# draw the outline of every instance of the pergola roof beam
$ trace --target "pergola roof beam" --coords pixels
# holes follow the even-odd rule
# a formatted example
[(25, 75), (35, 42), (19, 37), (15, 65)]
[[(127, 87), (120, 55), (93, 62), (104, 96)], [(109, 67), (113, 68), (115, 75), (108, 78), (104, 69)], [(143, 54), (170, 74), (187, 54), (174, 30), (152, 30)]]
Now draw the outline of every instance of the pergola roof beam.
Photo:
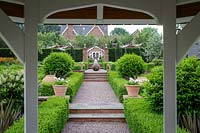
[(17, 26), (17, 25), (13, 23), (11, 19), (0, 9), (0, 26), (1, 32), (0, 30), (0, 35), (2, 38), (6, 43), (9, 47), (19, 59), (23, 64), (24, 62), (24, 32), (18, 27)]
[(177, 63), (179, 63), (185, 56), (192, 46), (193, 44), (198, 38), (200, 35), (198, 26), (199, 28), (200, 26), (200, 11), (192, 20), (189, 24), (187, 24), (185, 28), (182, 31), (181, 30), (177, 36)]

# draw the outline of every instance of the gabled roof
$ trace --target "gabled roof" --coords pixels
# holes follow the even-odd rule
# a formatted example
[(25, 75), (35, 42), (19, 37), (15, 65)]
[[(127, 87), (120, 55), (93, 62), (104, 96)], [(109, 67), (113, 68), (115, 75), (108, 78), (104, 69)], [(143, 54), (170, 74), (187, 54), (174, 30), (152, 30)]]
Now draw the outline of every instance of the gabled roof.
[(73, 25), (74, 31), (79, 35), (87, 35), (90, 30), (95, 26), (92, 25)]
[(88, 52), (95, 48), (99, 49), (99, 50), (104, 52), (105, 51), (97, 46), (95, 46), (91, 48), (86, 51)]

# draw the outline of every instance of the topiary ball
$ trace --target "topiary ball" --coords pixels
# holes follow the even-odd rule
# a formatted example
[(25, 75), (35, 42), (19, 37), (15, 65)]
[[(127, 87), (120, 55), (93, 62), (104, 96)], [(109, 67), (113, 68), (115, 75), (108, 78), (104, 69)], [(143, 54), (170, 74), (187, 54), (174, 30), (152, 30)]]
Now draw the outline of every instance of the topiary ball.
[(145, 63), (142, 58), (142, 57), (139, 56), (134, 54), (127, 54), (121, 57), (121, 58), (117, 60), (116, 65), (116, 69), (123, 77), (129, 79), (127, 78), (133, 77), (131, 78), (136, 78), (141, 74), (145, 72)]
[(65, 77), (72, 69), (75, 63), (75, 62), (71, 56), (69, 54), (61, 52), (58, 53), (54, 52), (56, 53), (52, 53), (44, 59), (44, 68), (45, 74), (55, 74), (57, 78), (58, 77)]

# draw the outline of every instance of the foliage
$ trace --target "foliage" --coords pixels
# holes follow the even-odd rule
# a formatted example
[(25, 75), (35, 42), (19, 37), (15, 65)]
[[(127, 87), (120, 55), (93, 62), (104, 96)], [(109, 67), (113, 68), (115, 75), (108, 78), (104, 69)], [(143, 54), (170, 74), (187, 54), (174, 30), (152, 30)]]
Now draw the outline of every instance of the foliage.
[[(139, 99), (129, 98), (124, 101), (124, 107), (126, 120), (127, 122), (131, 133), (163, 133), (163, 116), (159, 114), (152, 113), (149, 104), (143, 99)], [(186, 131), (179, 128), (178, 129), (178, 133), (187, 133)]]
[(154, 58), (152, 61), (152, 63), (156, 64), (154, 65), (157, 66), (163, 65), (163, 59)]
[(69, 84), (69, 80), (62, 78), (57, 78), (54, 84), (55, 85), (68, 85)]
[(63, 52), (58, 53), (54, 52), (56, 53), (52, 53), (44, 59), (44, 66), (45, 74), (55, 74), (57, 78), (58, 77), (64, 77), (71, 71), (73, 67), (75, 62), (74, 61), (70, 55), (66, 53), (61, 53)]
[(24, 104), (23, 105), (24, 97), (24, 89), (23, 74), (15, 71), (3, 71), (0, 76), (0, 101), (2, 101), (6, 104), (8, 104), (11, 97), (14, 101), (14, 108), (17, 109), (20, 107), (22, 108)]
[(100, 36), (97, 42), (98, 44), (101, 48), (105, 47), (106, 44), (108, 46), (106, 47), (111, 47), (112, 43), (111, 45), (111, 38), (108, 36), (102, 36), (101, 38)]
[(86, 43), (86, 47), (89, 48), (95, 46), (93, 45), (97, 43), (97, 42), (96, 38), (94, 36), (90, 35), (85, 36), (83, 35), (77, 35), (74, 41), (74, 45), (78, 48), (83, 48)]
[(20, 114), (20, 110), (18, 108), (17, 111), (14, 107), (14, 102), (11, 98), (8, 103), (5, 105), (4, 106), (3, 101), (1, 101), (0, 106), (0, 133), (3, 133), (8, 127), (12, 125), (15, 120), (17, 120)]
[(123, 79), (119, 74), (118, 72), (113, 71), (109, 71), (108, 74), (108, 80), (110, 84), (114, 90), (114, 91), (118, 98), (122, 103), (123, 99), (123, 95), (127, 95), (127, 93), (126, 89), (124, 85), (127, 84), (127, 80)]
[(128, 34), (123, 35), (119, 36), (118, 35), (118, 40), (122, 45), (131, 44), (133, 40), (133, 36)]
[(115, 29), (111, 31), (111, 35), (124, 35), (129, 34), (128, 31), (127, 31), (123, 28), (113, 28)]
[(0, 48), (8, 48), (8, 47), (1, 37), (0, 38)]
[(61, 27), (58, 25), (39, 25), (38, 28), (38, 32), (44, 33), (55, 32), (57, 33), (60, 32)]
[[(179, 113), (187, 111), (187, 112), (198, 111), (200, 110), (200, 90), (200, 78), (199, 80), (200, 72), (200, 61), (195, 57), (191, 57), (183, 60), (180, 64), (177, 69), (177, 108)], [(152, 71), (152, 75), (151, 73), (148, 77), (148, 82), (144, 87), (146, 91), (146, 97), (150, 104), (153, 110), (159, 112), (163, 111), (163, 67), (155, 67)]]
[(200, 133), (200, 116), (198, 116), (197, 112), (193, 111), (195, 112), (191, 113), (186, 112), (182, 114), (181, 113), (179, 117), (180, 121), (180, 125), (184, 128), (188, 129), (191, 133)]
[(81, 70), (81, 64), (77, 63), (76, 63), (72, 69), (73, 70)]
[(144, 55), (145, 59), (145, 61), (150, 62), (155, 58), (159, 58), (163, 56), (162, 54), (163, 52), (163, 46), (162, 39), (162, 35), (159, 34), (157, 30), (157, 29), (149, 27), (142, 29), (138, 35), (136, 35), (134, 42), (137, 44), (142, 44), (143, 49), (144, 47), (144, 52), (142, 54)]
[(0, 48), (0, 57), (15, 57), (14, 53), (8, 48)]
[(146, 68), (147, 73), (148, 72), (152, 70), (151, 69), (155, 67), (155, 64), (151, 62), (149, 63), (147, 63)]
[(77, 92), (81, 85), (83, 81), (84, 76), (83, 75), (82, 73), (74, 72), (73, 73), (68, 79), (70, 80), (67, 91), (67, 95), (70, 95), (70, 102), (72, 102), (74, 98), (75, 97)]
[(53, 96), (54, 95), (54, 91), (52, 85), (52, 83), (41, 83), (39, 86), (38, 92), (39, 96)]
[(51, 46), (58, 45), (67, 45), (69, 44), (69, 40), (67, 40), (61, 35), (57, 33), (53, 32), (48, 32), (50, 33), (38, 33), (38, 44), (39, 48), (47, 48)]
[(88, 70), (89, 65), (88, 62), (84, 62), (84, 70)]
[(139, 85), (139, 81), (136, 79), (135, 81), (133, 78), (129, 78), (129, 80), (127, 84), (130, 85)]
[(135, 80), (140, 74), (144, 73), (145, 69), (145, 64), (142, 58), (141, 57), (134, 54), (127, 54), (123, 56), (119, 59), (118, 60), (116, 66), (117, 71), (124, 77), (126, 78), (133, 77)]
[[(54, 97), (50, 98), (46, 101), (40, 104), (39, 107), (39, 115), (38, 119), (39, 125), (38, 123), (39, 129), (38, 133), (60, 133), (62, 130), (68, 118), (69, 110), (69, 105), (68, 100), (62, 97)], [(24, 118), (23, 118), (18, 121), (14, 123), (14, 125), (9, 128), (6, 132), (7, 133), (23, 133), (24, 131)]]

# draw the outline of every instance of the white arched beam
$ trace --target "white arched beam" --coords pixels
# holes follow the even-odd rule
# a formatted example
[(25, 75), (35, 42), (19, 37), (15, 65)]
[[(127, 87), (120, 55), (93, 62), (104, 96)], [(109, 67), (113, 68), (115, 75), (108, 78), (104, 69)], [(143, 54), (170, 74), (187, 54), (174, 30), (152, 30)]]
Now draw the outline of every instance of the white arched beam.
[(24, 62), (24, 32), (12, 22), (8, 16), (0, 9), (0, 36), (6, 43), (9, 47), (14, 53), (23, 64)]
[(200, 11), (192, 20), (189, 24), (187, 24), (185, 28), (181, 31), (179, 33), (177, 36), (177, 65), (182, 59), (183, 58), (184, 58), (187, 53), (192, 46), (195, 41), (197, 40), (200, 35), (199, 28), (197, 27), (200, 27)]
[(68, 2), (70, 1), (63, 0), (59, 0), (55, 1), (51, 0), (43, 0), (41, 1), (40, 2), (40, 20), (42, 21), (48, 16), (54, 13), (61, 11), (71, 10), (80, 8), (84, 8), (94, 6), (101, 4), (108, 6), (110, 6), (123, 9), (132, 10), (146, 13), (154, 18), (158, 21), (161, 17), (160, 6), (160, 0), (151, 0), (151, 2), (149, 2), (149, 0), (126, 0), (85, 0), (75, 0)]

